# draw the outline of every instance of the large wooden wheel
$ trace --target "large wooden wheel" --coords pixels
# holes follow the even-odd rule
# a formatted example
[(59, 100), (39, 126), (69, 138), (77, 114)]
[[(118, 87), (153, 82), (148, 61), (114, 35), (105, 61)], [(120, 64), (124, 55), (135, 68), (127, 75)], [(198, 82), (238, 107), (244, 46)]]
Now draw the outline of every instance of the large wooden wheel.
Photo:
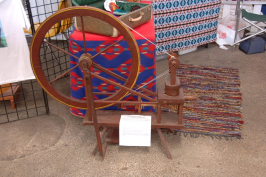
[[(128, 78), (124, 78), (118, 75), (111, 72), (105, 68), (93, 62), (93, 59), (105, 51), (104, 50), (95, 55), (90, 57), (92, 62), (92, 66), (123, 81), (123, 85), (128, 88), (132, 88), (135, 84), (139, 73), (140, 61), (140, 57), (137, 44), (132, 34), (117, 18), (110, 14), (102, 10), (96, 8), (90, 7), (78, 7), (66, 8), (59, 11), (52, 15), (42, 23), (36, 32), (33, 38), (31, 46), (31, 63), (33, 71), (39, 83), (46, 92), (55, 99), (62, 103), (71, 107), (82, 109), (86, 109), (87, 107), (86, 101), (76, 100), (78, 99), (72, 99), (71, 96), (65, 95), (61, 93), (52, 85), (59, 80), (73, 69), (79, 67), (79, 64), (65, 72), (51, 81), (47, 78), (44, 71), (43, 71), (41, 59), (41, 54), (40, 50), (43, 44), (44, 43), (54, 49), (59, 50), (64, 53), (78, 59), (77, 57), (53, 44), (44, 40), (47, 34), (55, 24), (63, 20), (76, 17), (80, 17), (82, 25), (84, 48), (86, 55), (86, 45), (84, 27), (84, 17), (88, 16), (93, 17), (106, 22), (117, 29), (122, 36), (122, 39), (107, 47), (106, 50), (113, 46), (120, 41), (124, 40), (127, 42), (131, 55), (131, 69)], [(110, 101), (116, 101), (120, 100), (127, 95), (127, 90), (123, 89), (119, 89), (118, 91), (103, 100)], [(95, 106), (96, 109), (106, 107), (112, 104), (108, 103), (96, 103)]]

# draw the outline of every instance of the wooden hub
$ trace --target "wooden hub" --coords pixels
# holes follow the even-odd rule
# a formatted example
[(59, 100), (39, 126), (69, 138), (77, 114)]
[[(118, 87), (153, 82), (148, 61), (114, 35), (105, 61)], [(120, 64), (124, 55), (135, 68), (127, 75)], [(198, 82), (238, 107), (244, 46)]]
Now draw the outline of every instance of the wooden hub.
[(84, 53), (84, 55), (83, 53), (79, 60), (79, 66), (82, 71), (86, 70), (87, 71), (92, 65), (92, 55), (88, 53)]

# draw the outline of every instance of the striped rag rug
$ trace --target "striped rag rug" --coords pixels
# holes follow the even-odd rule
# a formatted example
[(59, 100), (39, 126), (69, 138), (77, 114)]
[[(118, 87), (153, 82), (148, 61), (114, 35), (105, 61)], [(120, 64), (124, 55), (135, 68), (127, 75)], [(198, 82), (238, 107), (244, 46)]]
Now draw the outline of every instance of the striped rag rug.
[(186, 95), (194, 95), (198, 97), (198, 101), (186, 102), (184, 106), (184, 120), (185, 128), (182, 130), (178, 130), (174, 133), (182, 132), (186, 135), (190, 133), (197, 136), (201, 134), (215, 136), (232, 137), (241, 138), (241, 134), (240, 131), (244, 122), (242, 118), (241, 106), (242, 100), (242, 94), (240, 90), (240, 82), (238, 69), (215, 67), (210, 67), (182, 64), (178, 69), (177, 74), (181, 81), (185, 94)]

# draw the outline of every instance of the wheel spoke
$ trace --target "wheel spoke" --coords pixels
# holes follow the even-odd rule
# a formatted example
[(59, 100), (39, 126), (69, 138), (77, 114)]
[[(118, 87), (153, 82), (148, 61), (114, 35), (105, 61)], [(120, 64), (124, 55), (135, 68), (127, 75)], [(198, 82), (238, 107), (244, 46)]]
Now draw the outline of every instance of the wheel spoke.
[(87, 50), (85, 36), (84, 25), (83, 16), (80, 16), (81, 20), (81, 23), (83, 36), (84, 50), (85, 54), (87, 54)]
[(114, 77), (120, 80), (125, 82), (126, 80), (127, 79), (123, 77), (105, 68), (99, 65), (94, 62), (92, 64), (93, 67), (102, 71), (106, 73), (106, 74), (110, 74), (109, 75)]
[(74, 58), (78, 60), (79, 60), (79, 58), (72, 54), (54, 45), (46, 41), (42, 41), (45, 43), (55, 48), (68, 55), (69, 55)]
[(79, 66), (78, 63), (77, 65), (73, 67), (59, 76), (49, 83), (52, 84), (53, 83), (67, 74)]
[[(115, 77), (115, 78), (120, 80), (126, 82), (126, 79), (123, 77), (103, 67), (99, 65), (94, 62), (93, 62), (92, 66), (106, 73), (107, 74), (109, 74), (111, 76)], [(139, 89), (148, 93), (152, 95), (153, 96), (157, 96), (157, 94), (145, 88), (139, 88), (140, 86), (136, 84), (134, 86), (138, 87)]]
[[(48, 50), (49, 48), (52, 58), (58, 63), (56, 64), (60, 67), (60, 71), (62, 71), (62, 68), (59, 61), (55, 55), (53, 51), (49, 45), (47, 44), (46, 43)], [(45, 40), (46, 42), (46, 39)]]
[(92, 73), (91, 74), (91, 75), (98, 79), (103, 80), (101, 81), (107, 82), (113, 85), (120, 87), (120, 88), (128, 91), (133, 93), (146, 99), (153, 102), (156, 102), (156, 100), (147, 96), (143, 94), (133, 90), (119, 83), (114, 82), (99, 75)]
[(94, 59), (96, 57), (110, 48), (123, 40), (125, 39), (123, 38), (117, 41), (111, 45), (107, 47), (93, 56), (91, 59)]

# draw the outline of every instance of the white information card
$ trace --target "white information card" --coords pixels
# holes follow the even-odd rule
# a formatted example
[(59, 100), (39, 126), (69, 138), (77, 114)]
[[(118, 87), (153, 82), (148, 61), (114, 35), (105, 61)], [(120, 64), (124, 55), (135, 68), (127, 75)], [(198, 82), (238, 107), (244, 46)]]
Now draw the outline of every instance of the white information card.
[(119, 127), (119, 145), (122, 146), (150, 146), (151, 144), (151, 116), (133, 115), (121, 115), (121, 117)]

